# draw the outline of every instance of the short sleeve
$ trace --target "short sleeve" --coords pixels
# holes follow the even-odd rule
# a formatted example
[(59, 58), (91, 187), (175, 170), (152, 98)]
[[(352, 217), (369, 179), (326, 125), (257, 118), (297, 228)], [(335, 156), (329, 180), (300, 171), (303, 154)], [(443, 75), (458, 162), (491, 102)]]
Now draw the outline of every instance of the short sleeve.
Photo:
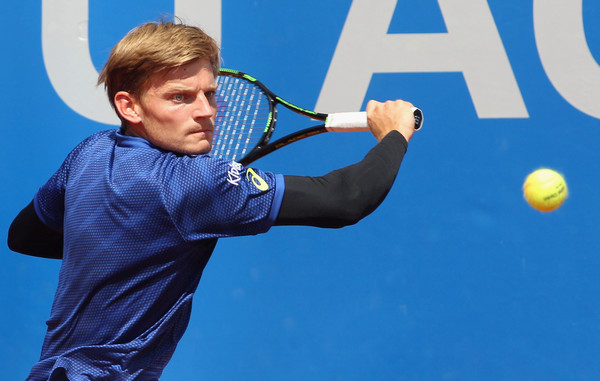
[(59, 232), (63, 231), (64, 204), (64, 200), (69, 158), (67, 159), (48, 181), (39, 189), (34, 198), (34, 205), (36, 213), (42, 222), (48, 227)]
[(69, 174), (78, 158), (86, 149), (99, 139), (110, 134), (114, 133), (114, 131), (103, 131), (89, 137), (77, 145), (69, 154), (65, 159), (61, 166), (43, 186), (38, 191), (34, 197), (34, 206), (37, 214), (41, 221), (48, 227), (56, 231), (62, 232), (65, 208), (65, 193), (69, 178)]
[(202, 156), (200, 157), (183, 157), (165, 172), (164, 189), (164, 202), (173, 222), (184, 239), (190, 241), (208, 238), (259, 234), (268, 231), (277, 217), (283, 196), (284, 186), (283, 176), (243, 166), (236, 162)]

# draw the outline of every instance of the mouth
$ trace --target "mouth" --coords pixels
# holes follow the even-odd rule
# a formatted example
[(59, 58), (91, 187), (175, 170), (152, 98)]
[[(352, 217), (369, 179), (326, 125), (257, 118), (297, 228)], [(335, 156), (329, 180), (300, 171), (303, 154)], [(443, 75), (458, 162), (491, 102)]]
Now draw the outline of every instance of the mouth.
[(198, 129), (200, 130), (195, 130), (191, 131), (190, 135), (201, 135), (212, 136), (214, 132), (214, 130), (212, 129)]
[(211, 129), (202, 129), (200, 130), (195, 130), (190, 133), (190, 137), (192, 138), (195, 143), (193, 144), (199, 144), (203, 146), (207, 145), (210, 147), (209, 150), (211, 149), (213, 144), (214, 138), (214, 131)]

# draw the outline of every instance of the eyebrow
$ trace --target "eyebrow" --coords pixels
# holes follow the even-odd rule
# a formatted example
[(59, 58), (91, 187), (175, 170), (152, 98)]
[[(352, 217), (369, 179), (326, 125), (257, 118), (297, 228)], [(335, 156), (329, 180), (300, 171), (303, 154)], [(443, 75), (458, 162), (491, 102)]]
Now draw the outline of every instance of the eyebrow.
[(208, 86), (208, 87), (203, 89), (199, 89), (194, 86), (190, 86), (184, 85), (180, 83), (176, 83), (168, 84), (162, 88), (161, 93), (166, 95), (170, 94), (181, 93), (196, 93), (197, 91), (201, 91), (204, 93), (215, 91), (217, 90), (218, 85), (215, 81)]
[[(196, 92), (197, 88), (193, 86), (184, 85), (179, 83), (174, 83), (172, 84), (166, 84), (166, 85), (163, 89), (164, 94), (165, 93), (182, 92), (192, 92), (190, 91)], [(205, 89), (199, 89), (204, 92), (210, 91), (214, 91), (218, 88), (218, 84), (217, 82), (213, 82)]]

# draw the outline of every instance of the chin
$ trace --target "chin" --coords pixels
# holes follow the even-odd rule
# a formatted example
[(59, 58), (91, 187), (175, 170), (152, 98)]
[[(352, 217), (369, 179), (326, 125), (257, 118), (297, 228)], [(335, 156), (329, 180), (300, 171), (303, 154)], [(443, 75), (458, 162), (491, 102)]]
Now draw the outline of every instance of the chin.
[(186, 150), (188, 152), (182, 152), (188, 155), (199, 155), (208, 154), (212, 149), (212, 144), (210, 144), (206, 142), (205, 144), (199, 145), (195, 147), (190, 147), (190, 149)]
[(207, 154), (212, 150), (212, 134), (208, 135), (209, 134), (205, 134), (201, 139), (189, 143), (189, 150), (188, 154), (198, 155)]

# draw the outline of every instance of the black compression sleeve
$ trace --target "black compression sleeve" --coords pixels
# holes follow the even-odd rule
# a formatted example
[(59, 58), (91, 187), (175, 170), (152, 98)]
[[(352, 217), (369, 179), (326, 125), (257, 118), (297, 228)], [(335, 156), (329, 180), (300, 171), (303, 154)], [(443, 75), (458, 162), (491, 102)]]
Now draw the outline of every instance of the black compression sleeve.
[(303, 225), (320, 227), (337, 228), (354, 224), (375, 210), (385, 198), (392, 186), (407, 148), (407, 141), (398, 131), (392, 131), (367, 154), (363, 160), (355, 164), (329, 173), (320, 177), (285, 176), (285, 191), (279, 215), (275, 223), (277, 225)]
[(14, 220), (9, 228), (8, 241), (8, 247), (13, 251), (23, 254), (46, 258), (61, 259), (63, 251), (63, 234), (47, 227), (38, 217), (33, 202), (24, 208)]

